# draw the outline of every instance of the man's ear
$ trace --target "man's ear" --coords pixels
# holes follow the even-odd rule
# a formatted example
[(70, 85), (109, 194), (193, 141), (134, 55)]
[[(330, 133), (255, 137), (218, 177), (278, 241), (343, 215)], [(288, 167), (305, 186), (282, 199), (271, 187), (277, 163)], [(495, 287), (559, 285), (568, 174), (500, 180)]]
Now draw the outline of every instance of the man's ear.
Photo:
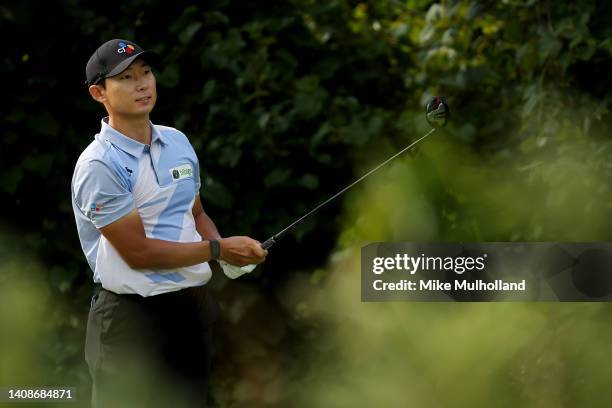
[(90, 85), (88, 89), (90, 94), (94, 100), (98, 102), (103, 103), (106, 101), (106, 93), (105, 88), (99, 85)]

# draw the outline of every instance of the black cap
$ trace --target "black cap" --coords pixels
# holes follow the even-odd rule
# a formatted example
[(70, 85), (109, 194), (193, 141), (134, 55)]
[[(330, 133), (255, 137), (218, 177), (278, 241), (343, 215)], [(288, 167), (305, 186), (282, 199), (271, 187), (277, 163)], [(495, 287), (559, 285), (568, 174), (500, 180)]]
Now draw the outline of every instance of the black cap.
[(137, 58), (143, 58), (149, 63), (154, 65), (159, 63), (159, 56), (155, 53), (148, 50), (144, 50), (139, 46), (133, 42), (121, 39), (113, 39), (103, 44), (93, 53), (88, 62), (86, 68), (86, 80), (85, 84), (88, 86), (97, 84), (103, 79), (117, 75), (123, 71)]

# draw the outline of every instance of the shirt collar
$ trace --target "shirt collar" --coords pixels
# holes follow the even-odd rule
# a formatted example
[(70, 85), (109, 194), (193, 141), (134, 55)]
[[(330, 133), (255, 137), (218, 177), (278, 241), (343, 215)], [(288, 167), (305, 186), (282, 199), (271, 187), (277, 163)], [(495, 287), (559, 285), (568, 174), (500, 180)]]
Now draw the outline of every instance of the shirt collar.
[[(135, 157), (140, 157), (148, 146), (122, 134), (108, 124), (108, 117), (106, 117), (101, 120), (101, 128), (100, 135), (117, 147)], [(164, 146), (166, 143), (165, 136), (150, 122), (152, 133), (152, 143), (160, 143)]]
[(150, 124), (152, 131), (152, 143), (158, 142), (162, 144), (162, 145), (166, 145), (167, 141), (165, 137), (157, 128), (151, 121)]

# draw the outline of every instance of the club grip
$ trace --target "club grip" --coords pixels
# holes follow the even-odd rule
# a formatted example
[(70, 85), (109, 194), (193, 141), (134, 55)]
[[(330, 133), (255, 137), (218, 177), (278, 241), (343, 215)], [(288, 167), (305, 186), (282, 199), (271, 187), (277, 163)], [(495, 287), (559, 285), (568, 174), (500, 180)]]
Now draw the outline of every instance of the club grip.
[(267, 250), (274, 245), (276, 241), (275, 241), (274, 237), (271, 237), (263, 243), (262, 242), (261, 247), (265, 250)]

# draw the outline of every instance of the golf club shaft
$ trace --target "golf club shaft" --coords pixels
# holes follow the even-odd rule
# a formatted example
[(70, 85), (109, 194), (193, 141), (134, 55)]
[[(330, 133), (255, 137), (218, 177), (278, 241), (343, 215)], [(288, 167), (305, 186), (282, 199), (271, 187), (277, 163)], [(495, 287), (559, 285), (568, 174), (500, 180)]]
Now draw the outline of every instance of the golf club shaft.
[(317, 206), (309, 212), (267, 240), (261, 245), (263, 249), (268, 249), (287, 232), (304, 220), (314, 214), (320, 209), (351, 188), (391, 161), (413, 147), (433, 133), (437, 129), (433, 128), (426, 134), (397, 153), (390, 157), (362, 176), (358, 179), (335, 194), (328, 199)]

